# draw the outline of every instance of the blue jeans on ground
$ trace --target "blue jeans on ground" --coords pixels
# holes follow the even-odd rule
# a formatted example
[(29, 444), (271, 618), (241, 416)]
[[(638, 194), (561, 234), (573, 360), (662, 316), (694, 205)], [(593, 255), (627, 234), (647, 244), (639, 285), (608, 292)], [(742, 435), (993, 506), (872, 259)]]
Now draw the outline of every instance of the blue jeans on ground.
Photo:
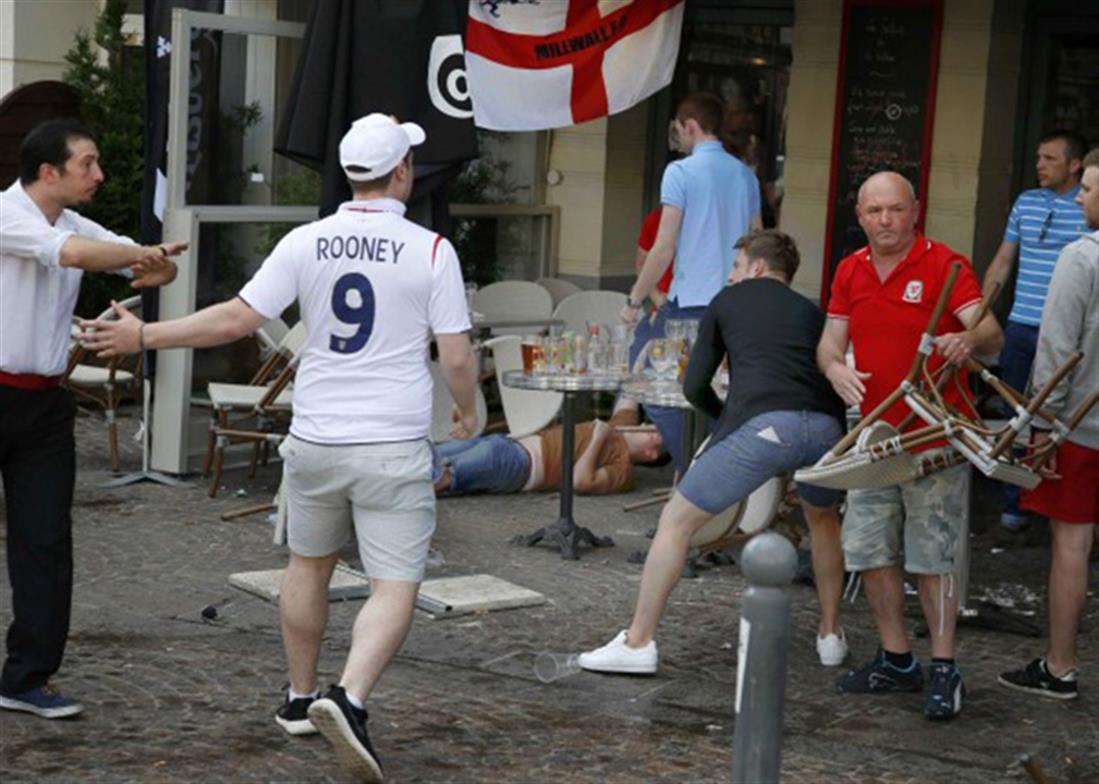
[(521, 491), (530, 478), (531, 464), (529, 452), (518, 442), (501, 434), (464, 440), (454, 440), (434, 445), (436, 468), (433, 474), (437, 480), (444, 466), (450, 468), (450, 485), (443, 495), (462, 495), (476, 493), (513, 493)]
[[(1000, 355), (1000, 378), (1017, 391), (1025, 393), (1036, 352), (1039, 328), (1012, 321), (1008, 321), (1004, 330), (1005, 343)], [(1024, 514), (1019, 505), (1021, 490), (1018, 486), (1008, 483), (1002, 483), (1003, 514), (1021, 518)], [(1007, 417), (1015, 416), (1013, 410), (1005, 404), (1004, 412)]]
[[(797, 410), (793, 411), (773, 411), (758, 415), (716, 443), (708, 447), (682, 478), (676, 490), (691, 503), (709, 513), (717, 514), (745, 498), (774, 476), (813, 464), (843, 436), (841, 423), (832, 416), (820, 412)], [(810, 505), (825, 508), (837, 505), (844, 495), (842, 491), (797, 483), (799, 495)]]
[[(676, 301), (670, 300), (659, 308), (651, 325), (648, 318), (644, 316), (635, 329), (635, 338), (629, 352), (631, 369), (646, 342), (654, 338), (665, 337), (666, 321), (678, 319), (700, 321), (706, 307), (679, 307)], [(661, 434), (665, 448), (671, 457), (673, 465), (683, 474), (690, 462), (691, 455), (682, 455), (682, 438), (684, 415), (684, 410), (679, 408), (658, 406), (645, 406), (646, 413)]]

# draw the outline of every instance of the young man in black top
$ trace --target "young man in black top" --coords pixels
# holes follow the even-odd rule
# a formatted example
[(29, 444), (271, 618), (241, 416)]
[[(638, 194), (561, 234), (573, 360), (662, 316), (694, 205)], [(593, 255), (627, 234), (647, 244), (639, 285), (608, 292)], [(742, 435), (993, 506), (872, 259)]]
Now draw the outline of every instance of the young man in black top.
[[(681, 572), (691, 537), (715, 515), (746, 497), (772, 477), (814, 463), (843, 436), (844, 405), (817, 367), (814, 354), (826, 319), (817, 306), (788, 287), (800, 261), (793, 239), (775, 229), (750, 234), (737, 242), (738, 254), (729, 280), (732, 285), (716, 295), (704, 314), (684, 382), (684, 394), (697, 407), (720, 422), (708, 447), (687, 471), (661, 515), (658, 529), (647, 557), (632, 623), (607, 645), (580, 655), (580, 666), (591, 671), (645, 674), (656, 672), (658, 656), (653, 634)], [(802, 507), (811, 530), (814, 569), (822, 614), (817, 640), (818, 655), (825, 666), (839, 666), (847, 654), (847, 645), (837, 619), (842, 590), (843, 569), (838, 508), (841, 492), (798, 484)], [(730, 363), (729, 393), (723, 406), (710, 384), (713, 374), (727, 355)]]

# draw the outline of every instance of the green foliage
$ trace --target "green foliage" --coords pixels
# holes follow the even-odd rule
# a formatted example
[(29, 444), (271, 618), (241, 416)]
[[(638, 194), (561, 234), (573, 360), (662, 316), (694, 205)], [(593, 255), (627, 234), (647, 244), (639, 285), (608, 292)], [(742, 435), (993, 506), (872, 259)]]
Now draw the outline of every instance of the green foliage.
[[(63, 77), (81, 96), (81, 119), (95, 136), (105, 177), (93, 202), (79, 209), (83, 214), (112, 231), (137, 239), (140, 233), (140, 202), (144, 173), (144, 71), (141, 48), (127, 46), (121, 27), (128, 0), (107, 0), (91, 35), (86, 31), (78, 31), (73, 45), (65, 56), (68, 67)], [(94, 315), (108, 307), (110, 298), (122, 299), (132, 291), (125, 279), (112, 275), (85, 275), (77, 308), (77, 313)]]
[[(273, 188), (273, 203), (281, 206), (304, 205), (317, 205), (321, 199), (322, 178), (319, 172), (302, 166), (299, 173), (282, 176), (276, 179)], [(270, 254), (281, 239), (299, 224), (291, 223), (272, 223), (264, 226), (260, 231), (255, 249), (256, 253), (264, 257)]]

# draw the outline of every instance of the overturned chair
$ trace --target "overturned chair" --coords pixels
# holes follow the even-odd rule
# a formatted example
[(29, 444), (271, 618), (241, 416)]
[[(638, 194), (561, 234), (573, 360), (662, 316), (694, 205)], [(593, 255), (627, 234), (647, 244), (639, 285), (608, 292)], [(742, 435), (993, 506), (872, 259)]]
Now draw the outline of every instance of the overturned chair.
[[(946, 362), (932, 373), (927, 364), (934, 351), (935, 333), (960, 269), (957, 263), (950, 270), (909, 371), (899, 386), (814, 465), (797, 471), (796, 481), (837, 489), (875, 488), (904, 483), (967, 461), (988, 477), (1032, 490), (1041, 482), (1041, 471), (1058, 447), (1099, 400), (1099, 388), (1086, 398), (1065, 423), (1041, 408), (1046, 399), (1082, 358), (1078, 353), (1069, 357), (1044, 386), (1029, 398), (1002, 382), (977, 360), (967, 359), (966, 368), (979, 376), (1014, 409), (1014, 415), (1006, 424), (994, 429), (981, 419), (958, 366)], [(1035, 417), (1042, 419), (1050, 430), (1049, 440), (1019, 457), (1010, 448)], [(912, 410), (897, 428), (880, 419), (900, 399)], [(955, 384), (970, 413), (956, 410), (945, 401), (941, 392), (950, 384)], [(976, 324), (985, 316), (992, 298), (982, 303)], [(946, 440), (947, 446), (920, 452), (914, 451)], [(918, 417), (925, 426), (905, 432)]]

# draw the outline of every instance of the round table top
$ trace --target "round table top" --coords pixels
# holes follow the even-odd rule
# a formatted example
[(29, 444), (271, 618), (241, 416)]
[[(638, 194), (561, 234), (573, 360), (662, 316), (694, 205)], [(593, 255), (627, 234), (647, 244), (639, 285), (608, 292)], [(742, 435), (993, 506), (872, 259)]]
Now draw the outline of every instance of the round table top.
[(644, 377), (632, 376), (622, 385), (621, 390), (624, 396), (644, 404), (689, 409), (694, 407), (683, 395), (681, 383), (673, 379), (656, 379)]
[(549, 375), (526, 375), (520, 370), (510, 370), (503, 374), (502, 383), (507, 386), (522, 389), (567, 392), (594, 391), (613, 391), (618, 389), (627, 378), (620, 374), (594, 374), (572, 375), (557, 374)]

